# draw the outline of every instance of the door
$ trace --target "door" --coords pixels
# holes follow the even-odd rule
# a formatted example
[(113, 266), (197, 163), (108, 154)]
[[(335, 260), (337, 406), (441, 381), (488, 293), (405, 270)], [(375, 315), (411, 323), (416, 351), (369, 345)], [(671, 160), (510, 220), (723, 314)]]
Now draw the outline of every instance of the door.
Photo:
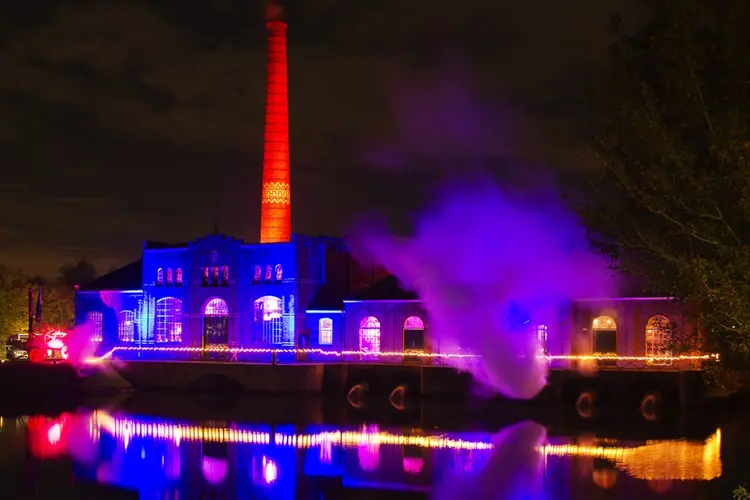
[[(616, 330), (594, 330), (593, 351), (596, 354), (608, 354), (617, 355), (617, 334)], [(606, 360), (598, 360), (598, 366), (602, 367), (613, 366), (617, 366), (617, 359)]]
[[(204, 316), (204, 328), (203, 343), (206, 348), (223, 348), (228, 347), (229, 328), (228, 325), (229, 316)], [(229, 358), (226, 354), (206, 352), (203, 359), (212, 360), (225, 360)]]

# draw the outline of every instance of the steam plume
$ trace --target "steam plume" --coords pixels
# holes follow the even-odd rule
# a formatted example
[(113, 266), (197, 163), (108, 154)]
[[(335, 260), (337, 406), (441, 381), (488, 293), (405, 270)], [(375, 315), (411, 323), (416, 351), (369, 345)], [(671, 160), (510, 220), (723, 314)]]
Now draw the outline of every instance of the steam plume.
[[(546, 362), (540, 358), (541, 351), (532, 325), (547, 325), (548, 331), (547, 348), (554, 354), (562, 354), (568, 332), (561, 324), (561, 312), (573, 298), (612, 296), (615, 284), (606, 261), (590, 253), (584, 236), (574, 216), (565, 209), (554, 186), (539, 172), (534, 172), (534, 182), (515, 173), (532, 171), (531, 167), (519, 162), (506, 162), (506, 173), (520, 183), (499, 185), (490, 177), (468, 177), (473, 165), (481, 166), (486, 152), (477, 153), (472, 142), (459, 134), (452, 147), (451, 158), (461, 158), (462, 174), (437, 191), (431, 203), (414, 217), (414, 232), (408, 237), (395, 236), (386, 224), (371, 220), (356, 225), (350, 241), (355, 254), (367, 261), (379, 262), (398, 278), (404, 287), (416, 292), (427, 310), (429, 335), (433, 350), (471, 352), (483, 358), (477, 363), (452, 362), (457, 368), (469, 371), (487, 388), (513, 398), (532, 398), (546, 385)], [(446, 128), (433, 137), (434, 125), (417, 128), (414, 116), (401, 120), (411, 125), (411, 144), (432, 145), (432, 149), (420, 148), (422, 158), (431, 157), (436, 169), (442, 170)], [(457, 102), (458, 108), (443, 115), (463, 117), (464, 126), (455, 129), (479, 132), (486, 121), (471, 119), (474, 115), (461, 108), (469, 98), (435, 101), (437, 109)], [(505, 148), (505, 158), (512, 157), (513, 150)], [(408, 149), (402, 157), (409, 157)]]

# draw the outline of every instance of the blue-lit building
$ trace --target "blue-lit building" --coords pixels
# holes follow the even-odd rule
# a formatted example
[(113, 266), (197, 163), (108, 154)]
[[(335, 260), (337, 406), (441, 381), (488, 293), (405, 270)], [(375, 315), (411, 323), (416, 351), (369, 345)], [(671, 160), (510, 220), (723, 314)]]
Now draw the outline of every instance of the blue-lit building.
[[(96, 342), (100, 355), (118, 346), (117, 358), (153, 356), (159, 358), (193, 360), (199, 357), (212, 360), (262, 362), (272, 361), (270, 351), (288, 348), (315, 348), (330, 352), (355, 351), (342, 357), (347, 361), (363, 361), (428, 363), (429, 359), (397, 354), (409, 350), (440, 353), (440, 345), (431, 337), (428, 318), (422, 302), (417, 295), (401, 288), (396, 278), (379, 268), (354, 261), (342, 239), (296, 235), (287, 243), (250, 244), (216, 233), (185, 244), (144, 243), (142, 258), (79, 289), (76, 301), (76, 321)], [(560, 319), (531, 327), (545, 352), (552, 355), (587, 354), (603, 352), (624, 356), (670, 355), (668, 345), (661, 340), (668, 332), (666, 325), (681, 319), (679, 304), (666, 297), (618, 297), (573, 301), (569, 308), (560, 311)], [(300, 361), (343, 360), (337, 356), (296, 352), (284, 354), (283, 362)], [(226, 348), (260, 350), (256, 352), (220, 352)], [(200, 351), (157, 349), (152, 348), (204, 348)], [(555, 361), (557, 367), (568, 367), (568, 361)], [(389, 356), (371, 356), (365, 353), (393, 353)], [(687, 368), (691, 362), (679, 362)]]
[(343, 344), (343, 300), (382, 277), (382, 273), (353, 261), (342, 239), (294, 235), (289, 243), (251, 244), (216, 233), (185, 244), (144, 243), (141, 259), (96, 280), (78, 291), (76, 302), (76, 325), (85, 325), (103, 353), (115, 347), (203, 347), (214, 348), (295, 347), (321, 347), (325, 349), (340, 349)]

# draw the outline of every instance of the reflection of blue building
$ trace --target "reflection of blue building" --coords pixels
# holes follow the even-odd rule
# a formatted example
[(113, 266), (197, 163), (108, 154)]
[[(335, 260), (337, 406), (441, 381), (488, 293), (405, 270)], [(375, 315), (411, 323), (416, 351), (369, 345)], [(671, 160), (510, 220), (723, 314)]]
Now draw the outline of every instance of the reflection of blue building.
[[(102, 277), (78, 291), (76, 307), (76, 323), (87, 324), (93, 339), (101, 343), (100, 353), (115, 347), (206, 347), (223, 348), (321, 346), (326, 349), (341, 348), (342, 310), (327, 312), (326, 303), (340, 301), (349, 292), (371, 284), (375, 274), (354, 263), (340, 239), (294, 235), (290, 243), (246, 244), (239, 240), (221, 235), (211, 235), (186, 244), (170, 245), (148, 242), (144, 245), (142, 259)], [(305, 324), (307, 312), (314, 318), (314, 325)], [(122, 351), (117, 356), (128, 356), (128, 351)]]
[[(297, 453), (294, 447), (280, 447), (273, 443), (248, 445), (237, 443), (217, 442), (209, 436), (205, 439), (177, 441), (150, 436), (114, 437), (103, 431), (96, 444), (95, 459), (90, 463), (78, 463), (77, 475), (82, 478), (135, 491), (143, 498), (189, 499), (194, 498), (227, 498), (226, 493), (231, 492), (233, 498), (265, 498), (271, 500), (293, 499), (297, 475), (296, 462)], [(252, 431), (270, 433), (270, 428), (256, 427)]]
[[(376, 489), (398, 491), (429, 492), (431, 487), (443, 479), (471, 472), (482, 466), (493, 451), (489, 449), (466, 449), (417, 445), (422, 434), (380, 433), (376, 426), (349, 432), (318, 426), (300, 430), (293, 427), (247, 426), (221, 423), (216, 427), (201, 427), (149, 418), (125, 419), (107, 427), (103, 425), (91, 434), (94, 451), (90, 461), (77, 463), (76, 475), (81, 478), (137, 491), (141, 498), (189, 499), (194, 498), (261, 498), (272, 499), (313, 498), (304, 493), (321, 489)], [(455, 441), (486, 443), (489, 436), (453, 435)], [(406, 444), (397, 443), (403, 436)]]

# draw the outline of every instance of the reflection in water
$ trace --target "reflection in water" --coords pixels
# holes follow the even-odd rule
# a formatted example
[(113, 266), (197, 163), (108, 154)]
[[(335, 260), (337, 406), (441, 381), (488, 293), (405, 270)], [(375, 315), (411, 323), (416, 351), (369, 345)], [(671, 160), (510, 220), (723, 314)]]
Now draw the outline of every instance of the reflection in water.
[(41, 460), (67, 455), (74, 459), (76, 477), (137, 491), (144, 498), (199, 498), (206, 495), (246, 498), (319, 498), (334, 482), (339, 489), (367, 488), (396, 491), (431, 492), (439, 498), (449, 499), (465, 497), (515, 499), (552, 498), (579, 498), (573, 491), (581, 478), (600, 489), (628, 489), (639, 480), (648, 481), (648, 491), (657, 496), (674, 488), (684, 480), (709, 480), (722, 475), (720, 429), (704, 441), (671, 440), (622, 443), (613, 439), (547, 437), (543, 426), (529, 422), (520, 423), (495, 434), (430, 432), (418, 429), (388, 430), (369, 424), (355, 430), (312, 425), (308, 427), (247, 425), (217, 421), (191, 423), (94, 411), (61, 415), (57, 418), (29, 417), (27, 427), (27, 446), (31, 455)]
[(436, 499), (488, 498), (514, 500), (529, 500), (540, 498), (543, 492), (542, 485), (544, 466), (542, 447), (545, 437), (545, 429), (536, 423), (524, 422), (505, 429), (492, 439), (494, 449), (485, 465), (469, 471), (465, 474), (452, 477), (436, 488)]
[[(642, 446), (628, 447), (566, 444), (562, 445), (545, 444), (544, 455), (555, 455), (600, 458), (613, 462), (615, 466), (635, 478), (645, 480), (710, 480), (721, 476), (722, 466), (720, 457), (721, 447), (721, 432), (718, 428), (715, 433), (704, 442), (692, 442), (685, 440), (648, 441)], [(615, 474), (602, 482), (616, 481), (616, 470)]]

